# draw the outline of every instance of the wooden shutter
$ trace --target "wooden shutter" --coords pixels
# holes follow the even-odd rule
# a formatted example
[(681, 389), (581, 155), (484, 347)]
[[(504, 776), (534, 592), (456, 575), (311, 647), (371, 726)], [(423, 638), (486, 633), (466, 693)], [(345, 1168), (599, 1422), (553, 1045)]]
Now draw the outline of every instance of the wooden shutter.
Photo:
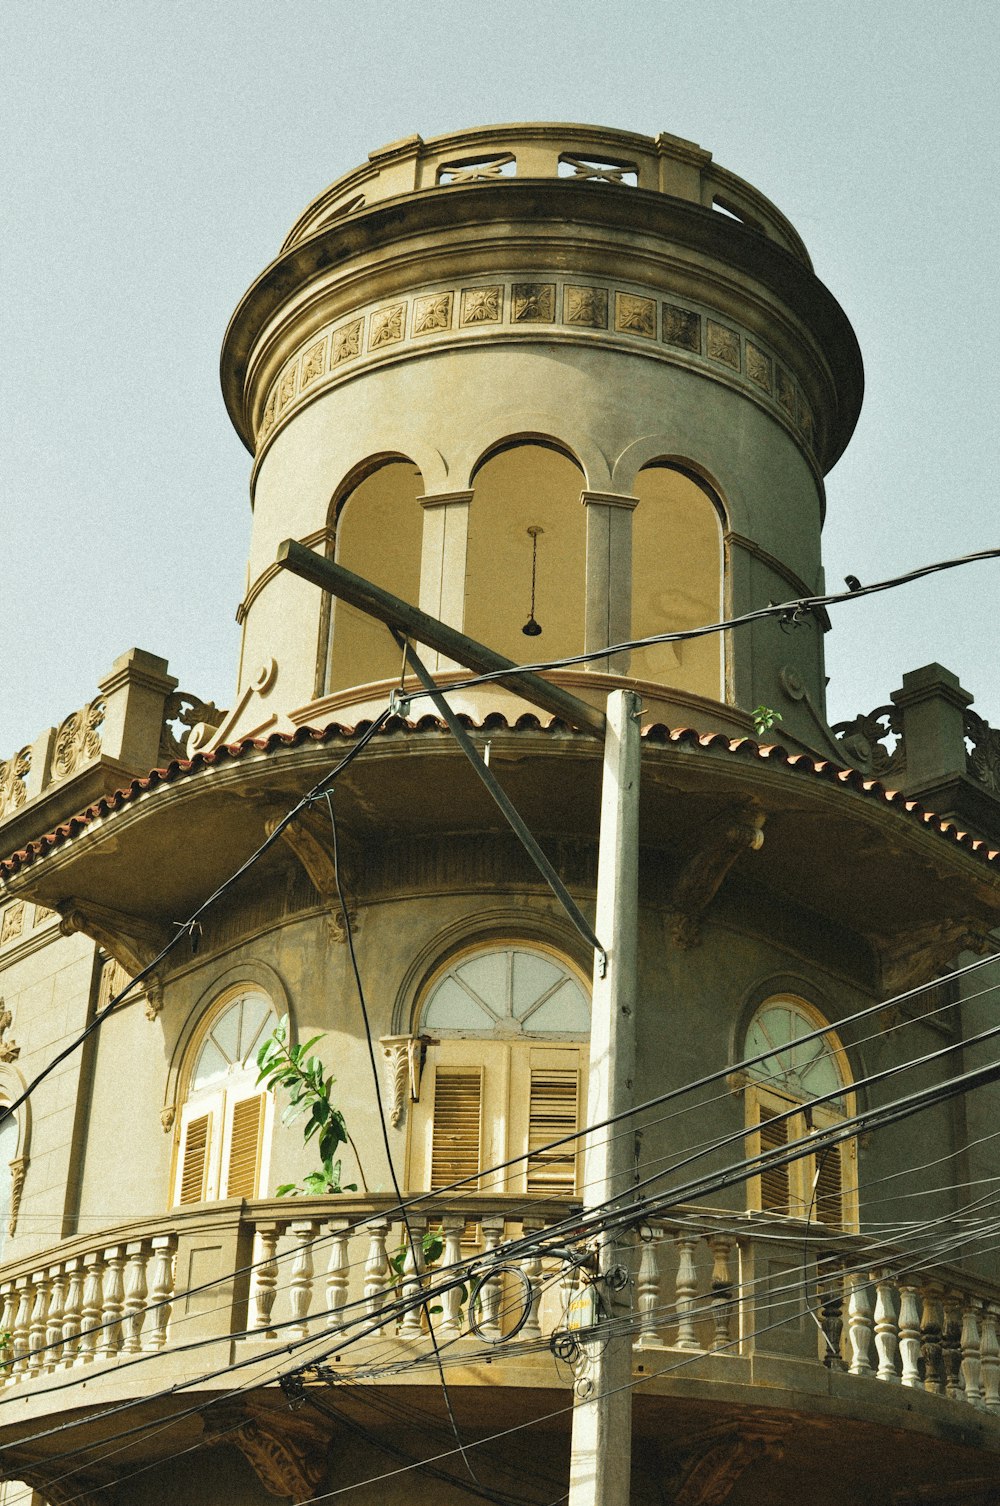
[(266, 1096), (259, 1094), (238, 1100), (232, 1104), (227, 1162), (220, 1196), (250, 1198), (256, 1197)]
[(834, 1229), (840, 1229), (844, 1227), (843, 1204), (843, 1175), (841, 1146), (835, 1145), (816, 1155), (814, 1169), (815, 1191), (813, 1195), (814, 1218)]
[(212, 1114), (210, 1110), (187, 1120), (180, 1149), (177, 1200), (179, 1204), (201, 1202), (207, 1195), (207, 1179), (212, 1132)]
[[(779, 1167), (763, 1168), (760, 1175), (760, 1206), (763, 1211), (787, 1214), (791, 1211), (789, 1165)], [(789, 1120), (780, 1118), (761, 1104), (759, 1111), (759, 1147), (761, 1155), (779, 1149), (789, 1144)]]
[(540, 1150), (546, 1144), (576, 1131), (578, 1122), (578, 1071), (574, 1068), (532, 1068), (530, 1072), (530, 1092), (528, 1126), (527, 1190), (531, 1192), (571, 1196), (576, 1188), (577, 1145), (574, 1141), (550, 1151)]
[[(477, 1066), (438, 1066), (435, 1073), (432, 1135), (430, 1189), (446, 1186), (459, 1179), (478, 1176), (480, 1169), (481, 1143), (482, 1069)], [(477, 1191), (477, 1184), (470, 1184), (466, 1190)]]

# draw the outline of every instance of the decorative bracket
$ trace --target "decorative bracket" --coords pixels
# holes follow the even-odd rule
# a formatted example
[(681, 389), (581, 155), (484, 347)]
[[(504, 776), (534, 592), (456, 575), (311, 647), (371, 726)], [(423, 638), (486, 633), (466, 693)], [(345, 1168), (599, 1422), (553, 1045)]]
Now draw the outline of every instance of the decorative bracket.
[[(131, 914), (100, 905), (71, 898), (56, 906), (61, 917), (60, 932), (67, 937), (79, 931), (87, 934), (134, 976), (155, 959), (171, 936), (166, 927)], [(144, 984), (144, 991), (148, 993), (148, 987)]]
[(792, 1425), (789, 1421), (760, 1418), (734, 1424), (724, 1424), (695, 1438), (680, 1457), (674, 1484), (673, 1500), (676, 1506), (722, 1506), (742, 1476), (753, 1464), (771, 1457), (781, 1457), (784, 1441)]
[[(332, 837), (329, 826), (316, 812), (307, 809), (300, 812), (282, 831), (282, 839), (297, 857), (317, 892), (324, 906), (332, 939), (343, 945), (347, 938), (337, 885), (337, 871), (333, 851)], [(278, 826), (278, 817), (265, 823), (265, 829), (270, 836)], [(355, 911), (348, 911), (352, 931), (357, 929), (357, 917)]]
[(229, 1444), (238, 1447), (250, 1464), (264, 1489), (274, 1496), (297, 1502), (311, 1499), (327, 1475), (327, 1447), (312, 1425), (287, 1412), (278, 1417), (270, 1415), (251, 1415), (242, 1408), (222, 1405), (213, 1406), (204, 1416), (205, 1442), (210, 1445)]
[(27, 1156), (22, 1156), (10, 1161), (11, 1185), (9, 1211), (7, 1230), (8, 1237), (13, 1237), (15, 1233), (23, 1188), (28, 1164)]
[(17, 1060), (20, 1054), (20, 1045), (12, 1038), (6, 1038), (6, 1033), (13, 1021), (12, 1013), (5, 1005), (4, 1000), (0, 997), (0, 1064), (11, 1064)]
[(748, 799), (723, 810), (707, 825), (701, 845), (689, 858), (675, 885), (671, 898), (673, 940), (678, 947), (687, 948), (699, 944), (703, 915), (735, 862), (746, 851), (759, 851), (763, 844), (766, 814), (755, 800)]
[(957, 920), (943, 920), (929, 923), (911, 930), (902, 937), (868, 936), (879, 957), (883, 995), (890, 996), (930, 981), (940, 974), (946, 972), (956, 955), (966, 950), (982, 955), (988, 955), (995, 947), (984, 927), (973, 922)]
[(409, 1101), (418, 1102), (423, 1065), (429, 1040), (427, 1036), (405, 1036), (381, 1037), (379, 1042), (384, 1063), (390, 1110), (390, 1117), (393, 1127), (398, 1127), (402, 1121), (408, 1088)]

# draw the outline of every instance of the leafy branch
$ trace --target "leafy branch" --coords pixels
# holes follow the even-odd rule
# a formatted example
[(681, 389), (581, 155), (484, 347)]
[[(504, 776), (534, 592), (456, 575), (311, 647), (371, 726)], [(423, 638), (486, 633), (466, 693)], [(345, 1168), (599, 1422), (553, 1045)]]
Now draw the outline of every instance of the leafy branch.
[(322, 1169), (308, 1173), (300, 1184), (288, 1183), (277, 1188), (277, 1196), (297, 1195), (316, 1196), (357, 1190), (357, 1184), (341, 1184), (342, 1162), (336, 1156), (339, 1146), (349, 1144), (356, 1158), (364, 1190), (368, 1190), (359, 1156), (341, 1111), (331, 1102), (331, 1090), (336, 1080), (318, 1057), (309, 1054), (324, 1037), (318, 1034), (303, 1044), (288, 1046), (288, 1018), (286, 1014), (258, 1050), (256, 1061), (259, 1070), (257, 1085), (264, 1083), (268, 1091), (276, 1093), (279, 1088), (288, 1092), (289, 1100), (282, 1113), (282, 1125), (289, 1126), (307, 1113), (308, 1118), (304, 1128), (304, 1143), (316, 1140)]
[(781, 713), (765, 705), (761, 703), (751, 713), (756, 734), (759, 738), (771, 730), (776, 723), (782, 720)]

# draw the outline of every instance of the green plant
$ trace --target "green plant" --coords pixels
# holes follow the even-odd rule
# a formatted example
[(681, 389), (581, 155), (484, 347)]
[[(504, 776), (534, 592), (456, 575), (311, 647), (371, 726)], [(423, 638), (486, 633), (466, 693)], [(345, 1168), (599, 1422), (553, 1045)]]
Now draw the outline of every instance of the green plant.
[(775, 723), (782, 720), (781, 713), (765, 705), (761, 704), (756, 707), (751, 714), (753, 721), (756, 735), (760, 737), (771, 730)]
[(11, 1351), (12, 1347), (12, 1332), (8, 1329), (0, 1329), (0, 1370), (9, 1370), (13, 1362)]
[(336, 1080), (318, 1057), (308, 1054), (324, 1037), (318, 1034), (303, 1044), (288, 1046), (288, 1017), (284, 1016), (257, 1052), (258, 1084), (264, 1083), (268, 1091), (286, 1090), (290, 1099), (282, 1113), (282, 1123), (287, 1127), (308, 1113), (304, 1131), (304, 1143), (316, 1140), (322, 1169), (308, 1173), (300, 1184), (288, 1183), (277, 1188), (277, 1196), (298, 1195), (314, 1196), (357, 1190), (357, 1184), (341, 1184), (342, 1161), (334, 1158), (340, 1146), (349, 1144), (361, 1165), (341, 1111), (331, 1102), (331, 1090)]

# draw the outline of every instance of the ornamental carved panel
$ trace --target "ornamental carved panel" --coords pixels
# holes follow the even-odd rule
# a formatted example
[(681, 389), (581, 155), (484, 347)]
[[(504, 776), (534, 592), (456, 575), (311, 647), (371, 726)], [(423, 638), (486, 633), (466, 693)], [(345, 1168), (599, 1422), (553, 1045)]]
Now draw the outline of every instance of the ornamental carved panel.
[(605, 329), (608, 322), (608, 292), (604, 288), (567, 284), (563, 296), (563, 319), (566, 324)]
[(554, 283), (514, 283), (511, 290), (511, 317), (513, 322), (552, 322), (555, 317), (556, 288)]
[(327, 341), (325, 336), (320, 340), (314, 343), (304, 354), (300, 382), (300, 389), (304, 389), (315, 380), (323, 374), (326, 368), (326, 355)]
[(333, 333), (331, 366), (336, 366), (359, 355), (363, 325), (363, 319), (359, 318), (352, 321)]
[(449, 292), (418, 298), (414, 301), (413, 323), (412, 328), (414, 336), (451, 327), (453, 303), (453, 294)]
[(621, 332), (638, 334), (648, 338), (655, 338), (656, 330), (656, 305), (654, 299), (626, 293), (618, 292), (616, 296), (615, 311), (615, 330)]
[(99, 756), (101, 745), (100, 728), (105, 718), (105, 704), (102, 698), (97, 698), (81, 710), (73, 713), (62, 722), (56, 734), (52, 764), (52, 783), (66, 778)]
[(404, 335), (406, 303), (399, 303), (377, 311), (371, 317), (369, 336), (369, 350), (374, 349), (401, 341)]
[(499, 323), (502, 317), (503, 297), (503, 285), (492, 285), (480, 288), (463, 289), (461, 299), (461, 325), (489, 323)]
[(697, 353), (701, 351), (701, 317), (697, 312), (665, 302), (662, 306), (662, 339), (665, 343)]
[(712, 320), (707, 321), (707, 352), (710, 357), (731, 366), (735, 371), (740, 369), (740, 337), (735, 331)]
[(756, 345), (748, 340), (745, 346), (745, 367), (747, 377), (765, 390), (770, 395), (773, 386), (771, 358)]

